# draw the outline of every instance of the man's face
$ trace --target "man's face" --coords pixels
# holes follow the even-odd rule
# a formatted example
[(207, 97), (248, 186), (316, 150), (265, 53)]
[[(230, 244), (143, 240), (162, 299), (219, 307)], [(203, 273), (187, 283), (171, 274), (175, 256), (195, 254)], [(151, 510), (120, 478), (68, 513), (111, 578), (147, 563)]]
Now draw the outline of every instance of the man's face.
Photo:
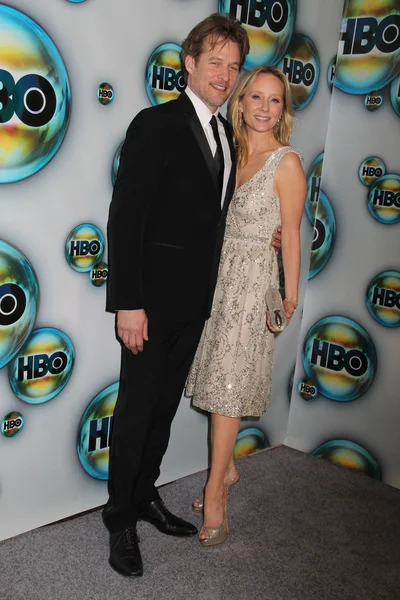
[(213, 47), (209, 39), (203, 43), (203, 51), (196, 61), (192, 56), (187, 56), (185, 62), (185, 66), (189, 75), (187, 83), (193, 92), (207, 105), (211, 112), (215, 112), (220, 106), (224, 104), (234, 89), (238, 77), (240, 66), (240, 51), (238, 43), (228, 40), (218, 40)]

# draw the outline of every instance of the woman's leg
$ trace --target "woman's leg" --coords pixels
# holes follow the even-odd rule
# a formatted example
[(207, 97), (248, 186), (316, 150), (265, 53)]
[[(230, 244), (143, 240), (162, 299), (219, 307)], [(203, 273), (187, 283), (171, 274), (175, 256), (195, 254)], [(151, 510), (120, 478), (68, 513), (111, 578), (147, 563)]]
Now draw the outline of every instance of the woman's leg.
[(240, 476), (238, 469), (236, 467), (234, 460), (234, 453), (232, 453), (229, 462), (224, 482), (227, 485), (231, 485), (235, 483), (239, 480)]
[[(211, 469), (209, 478), (205, 489), (204, 512), (204, 527), (217, 527), (223, 522), (226, 488), (226, 477), (229, 466), (232, 469), (233, 457), (233, 452), (240, 424), (240, 418), (231, 417), (211, 413)], [(203, 539), (207, 538), (207, 532), (202, 532), (200, 536)], [(233, 468), (236, 470), (233, 463)]]

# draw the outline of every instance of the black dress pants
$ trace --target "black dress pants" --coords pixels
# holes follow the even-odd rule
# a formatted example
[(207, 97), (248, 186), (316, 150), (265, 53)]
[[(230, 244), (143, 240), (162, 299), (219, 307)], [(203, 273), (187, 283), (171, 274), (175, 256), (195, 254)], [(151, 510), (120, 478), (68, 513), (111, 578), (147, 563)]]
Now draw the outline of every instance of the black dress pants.
[(135, 355), (122, 344), (122, 354), (119, 392), (115, 408), (111, 441), (108, 489), (109, 499), (103, 511), (103, 519), (106, 526), (111, 533), (136, 525), (138, 507), (159, 498), (155, 483), (159, 475), (161, 462), (168, 445), (171, 424), (177, 410), (185, 383), (202, 331), (205, 319), (203, 317), (187, 323), (172, 322), (149, 318), (149, 341), (145, 341), (143, 352)]

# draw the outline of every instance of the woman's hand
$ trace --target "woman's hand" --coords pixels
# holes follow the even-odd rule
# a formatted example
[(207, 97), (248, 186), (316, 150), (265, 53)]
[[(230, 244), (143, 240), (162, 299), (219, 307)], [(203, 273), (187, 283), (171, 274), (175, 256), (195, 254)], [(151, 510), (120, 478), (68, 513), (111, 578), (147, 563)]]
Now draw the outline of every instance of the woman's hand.
[(284, 299), (283, 304), (284, 309), (286, 317), (289, 323), (297, 307), (297, 303), (293, 300), (288, 299)]

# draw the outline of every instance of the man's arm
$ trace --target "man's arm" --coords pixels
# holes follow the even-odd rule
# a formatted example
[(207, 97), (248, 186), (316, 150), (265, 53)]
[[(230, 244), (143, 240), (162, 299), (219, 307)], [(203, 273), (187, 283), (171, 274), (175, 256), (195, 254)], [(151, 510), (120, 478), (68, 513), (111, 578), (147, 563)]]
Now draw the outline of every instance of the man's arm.
[(110, 208), (107, 231), (109, 260), (108, 305), (112, 310), (118, 311), (117, 320), (118, 335), (125, 345), (135, 353), (143, 349), (143, 339), (147, 339), (147, 319), (143, 306), (143, 292), (142, 288), (143, 270), (143, 238), (150, 207), (156, 195), (158, 184), (158, 175), (164, 161), (163, 144), (160, 125), (152, 110), (147, 110), (140, 113), (132, 122), (128, 129), (121, 154), (120, 165)]

